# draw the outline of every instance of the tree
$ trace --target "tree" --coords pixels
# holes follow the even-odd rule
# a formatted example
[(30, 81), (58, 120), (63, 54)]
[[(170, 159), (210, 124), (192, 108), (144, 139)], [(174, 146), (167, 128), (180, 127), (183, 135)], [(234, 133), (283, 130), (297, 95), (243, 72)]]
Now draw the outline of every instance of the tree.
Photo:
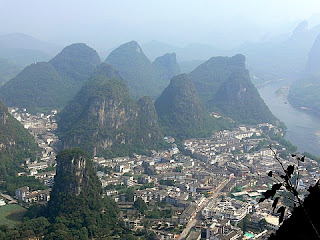
[(147, 209), (147, 204), (143, 201), (145, 200), (143, 200), (139, 197), (134, 203), (134, 207), (142, 214), (144, 214)]

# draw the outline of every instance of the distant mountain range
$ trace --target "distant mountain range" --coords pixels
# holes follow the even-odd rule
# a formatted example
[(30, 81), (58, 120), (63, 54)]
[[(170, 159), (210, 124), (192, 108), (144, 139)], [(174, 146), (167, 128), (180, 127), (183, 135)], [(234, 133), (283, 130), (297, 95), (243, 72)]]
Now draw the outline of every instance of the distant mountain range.
[(291, 85), (289, 94), (288, 99), (291, 104), (296, 107), (310, 110), (318, 115), (320, 111), (320, 93), (319, 95), (320, 89), (320, 34), (319, 34), (312, 47), (309, 53), (308, 58), (305, 69), (300, 75), (300, 78)]
[(32, 63), (42, 61), (47, 61), (53, 56), (57, 54), (62, 48), (60, 46), (42, 41), (34, 37), (25, 34), (19, 33), (12, 33), (10, 34), (0, 35), (0, 58), (6, 59), (15, 64), (22, 66), (26, 66)]
[(171, 77), (175, 74), (179, 73), (180, 71), (179, 67), (176, 61), (176, 55), (165, 55), (158, 59), (153, 63), (147, 58), (139, 44), (135, 41), (131, 41), (120, 46), (111, 52), (105, 62), (109, 64), (119, 71), (126, 82), (132, 95), (137, 98), (148, 95), (149, 96), (154, 97), (158, 96), (169, 83)]
[(20, 107), (27, 108), (32, 111), (43, 111), (55, 108), (60, 109), (76, 94), (84, 83), (94, 71), (96, 66), (100, 63), (100, 59), (96, 51), (84, 44), (72, 44), (61, 51), (58, 55), (48, 62), (40, 62), (29, 65), (20, 73), (15, 77), (3, 85), (0, 89), (0, 98), (9, 106)]
[(113, 69), (110, 65), (103, 63), (98, 68), (89, 81), (84, 85), (80, 91), (68, 104), (59, 115), (58, 126), (58, 131), (59, 137), (62, 142), (62, 148), (81, 147), (94, 155), (98, 155), (108, 157), (123, 155), (127, 155), (134, 151), (140, 153), (149, 149), (153, 149), (157, 148), (163, 138), (157, 120), (157, 115), (152, 102), (149, 98), (144, 97), (137, 101), (130, 97), (130, 94), (119, 73)]

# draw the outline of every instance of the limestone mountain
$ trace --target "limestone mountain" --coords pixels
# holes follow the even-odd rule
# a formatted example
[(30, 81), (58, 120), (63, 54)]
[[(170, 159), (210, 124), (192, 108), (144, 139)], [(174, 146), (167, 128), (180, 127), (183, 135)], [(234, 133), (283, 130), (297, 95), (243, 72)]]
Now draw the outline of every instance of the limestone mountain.
[(111, 52), (111, 53), (107, 58), (105, 62), (109, 64), (113, 67), (120, 72), (127, 84), (129, 89), (132, 96), (136, 98), (147, 95), (153, 97), (158, 96), (165, 87), (169, 83), (169, 79), (162, 79), (158, 74), (154, 68), (151, 62), (145, 55), (142, 49), (137, 42), (131, 41), (120, 46)]
[(3, 85), (0, 89), (0, 97), (8, 106), (28, 108), (32, 110), (36, 110), (40, 108), (59, 108), (67, 101), (69, 88), (70, 88), (60, 76), (53, 66), (49, 63), (43, 62), (39, 62), (26, 67), (23, 71)]
[(168, 81), (169, 80), (174, 76), (179, 74), (180, 73), (180, 69), (176, 59), (176, 54), (174, 53), (167, 53), (165, 54), (155, 59), (155, 60), (152, 64), (155, 70), (164, 81)]
[(47, 208), (48, 214), (48, 218), (52, 223), (52, 225), (59, 223), (64, 228), (58, 231), (53, 228), (48, 228), (50, 239), (57, 239), (53, 236), (61, 235), (61, 231), (65, 231), (65, 235), (71, 235), (66, 239), (77, 239), (100, 238), (107, 235), (112, 234), (112, 229), (114, 229), (118, 220), (118, 209), (116, 203), (107, 197), (103, 198), (101, 197), (102, 190), (101, 183), (96, 174), (90, 155), (82, 149), (70, 149), (59, 152), (56, 158), (57, 164), (56, 171), (55, 182)]
[(75, 83), (81, 83), (87, 80), (90, 76), (95, 70), (96, 66), (100, 64), (101, 62), (100, 58), (96, 51), (90, 47), (83, 43), (76, 43), (66, 47), (58, 54), (50, 60), (50, 62), (63, 78), (67, 79)]
[(308, 58), (306, 66), (306, 71), (309, 73), (320, 76), (320, 34), (319, 34), (314, 43), (312, 47), (309, 52)]
[(320, 106), (320, 97), (319, 93), (320, 89), (320, 36), (319, 34), (313, 45), (309, 53), (308, 59), (305, 70), (301, 75), (300, 73), (300, 78), (292, 83), (288, 97), (289, 102), (294, 106), (299, 108), (303, 107), (308, 109), (312, 111), (316, 114), (319, 114)]
[(274, 123), (277, 119), (271, 112), (260, 96), (257, 90), (254, 86), (250, 80), (249, 73), (246, 69), (233, 72), (228, 79), (224, 82), (222, 84), (212, 99), (210, 99), (208, 103), (213, 106), (216, 111), (222, 114), (231, 118), (239, 123), (249, 124), (253, 124), (267, 122)]
[(8, 111), (7, 107), (0, 100), (0, 180), (6, 179), (9, 176), (15, 176), (21, 167), (20, 168), (20, 164), (24, 162), (25, 158), (31, 157), (35, 157), (35, 155), (39, 149), (33, 137)]
[(190, 78), (185, 74), (181, 74), (172, 78), (169, 85), (162, 93), (160, 97), (156, 100), (155, 105), (159, 118), (159, 123), (163, 130), (165, 135), (168, 135), (183, 139), (194, 137), (205, 136), (209, 135), (213, 128), (213, 119), (209, 115), (205, 108), (201, 103), (194, 85)]
[(68, 101), (79, 91), (83, 84), (95, 70), (96, 66), (100, 63), (100, 59), (96, 51), (86, 45), (81, 43), (77, 43), (64, 48), (58, 55), (51, 59), (49, 63), (45, 62), (40, 62), (32, 64), (24, 69), (23, 71), (0, 88), (0, 96), (8, 106), (27, 108), (32, 111), (44, 111), (55, 108), (59, 109), (63, 108)]
[(248, 70), (245, 67), (245, 57), (239, 54), (232, 57), (213, 57), (199, 66), (189, 74), (190, 78), (192, 79), (199, 94), (200, 99), (209, 111), (214, 111), (231, 118), (238, 123), (250, 123), (250, 124), (266, 122), (275, 122), (276, 119), (261, 98), (255, 86), (251, 83)]
[(157, 122), (157, 116), (151, 100), (147, 98), (143, 98), (138, 101), (132, 99), (126, 86), (117, 71), (113, 70), (111, 66), (104, 63), (97, 68), (97, 70), (76, 96), (68, 104), (59, 115), (58, 126), (58, 132), (64, 148), (75, 147), (82, 147), (94, 155), (111, 156), (128, 154), (134, 152), (143, 152), (144, 150), (157, 148), (162, 138), (161, 132)]
[(1, 86), (8, 81), (14, 77), (19, 73), (21, 72), (22, 68), (21, 66), (11, 63), (10, 61), (6, 59), (1, 59), (0, 57), (0, 86)]

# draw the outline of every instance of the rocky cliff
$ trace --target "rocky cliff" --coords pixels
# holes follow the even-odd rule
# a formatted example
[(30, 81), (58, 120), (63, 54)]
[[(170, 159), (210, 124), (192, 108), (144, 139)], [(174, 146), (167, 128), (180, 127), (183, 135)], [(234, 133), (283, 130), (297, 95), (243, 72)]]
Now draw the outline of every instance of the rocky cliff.
[(130, 97), (128, 90), (117, 71), (113, 70), (112, 67), (106, 64), (102, 64), (91, 78), (83, 87), (75, 97), (65, 108), (61, 113), (58, 123), (58, 132), (64, 148), (73, 147), (82, 147), (94, 155), (111, 156), (122, 155), (131, 153), (135, 151), (140, 152), (149, 149), (156, 148), (161, 140), (162, 136), (157, 123), (157, 117), (151, 100), (147, 98), (140, 99), (138, 103)]

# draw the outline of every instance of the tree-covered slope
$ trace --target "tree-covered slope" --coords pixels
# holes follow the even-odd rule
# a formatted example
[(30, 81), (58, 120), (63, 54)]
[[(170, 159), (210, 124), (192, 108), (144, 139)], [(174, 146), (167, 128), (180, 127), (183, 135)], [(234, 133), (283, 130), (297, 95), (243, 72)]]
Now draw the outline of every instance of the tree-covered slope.
[(319, 34), (314, 43), (312, 47), (309, 52), (308, 58), (306, 66), (306, 72), (311, 73), (318, 76), (319, 74), (320, 76), (320, 34)]
[(200, 65), (195, 69), (189, 75), (193, 82), (199, 94), (201, 101), (207, 106), (210, 111), (211, 107), (208, 103), (216, 93), (220, 87), (222, 83), (226, 81), (231, 75), (235, 71), (245, 69), (245, 57), (239, 54), (232, 57), (213, 57), (208, 60)]
[(95, 70), (96, 66), (101, 63), (100, 58), (95, 50), (83, 43), (76, 43), (66, 47), (58, 54), (50, 60), (50, 62), (62, 77), (72, 81), (72, 83), (77, 83), (79, 84), (87, 80), (90, 76)]
[(163, 81), (169, 81), (174, 76), (179, 74), (180, 73), (180, 69), (176, 59), (176, 54), (174, 53), (167, 53), (155, 59), (153, 63), (152, 64), (155, 70)]
[(0, 59), (0, 86), (1, 86), (12, 78), (16, 76), (17, 74), (21, 72), (22, 68), (22, 67), (12, 63), (6, 59)]
[(245, 66), (245, 57), (239, 54), (232, 57), (215, 57), (210, 59), (199, 66), (193, 71), (189, 75), (193, 81), (198, 92), (201, 102), (207, 107), (209, 111), (214, 111), (231, 118), (238, 123), (250, 123), (252, 124), (266, 122), (275, 122), (276, 119), (261, 98), (258, 92), (250, 80), (249, 73)]
[(209, 116), (209, 114), (199, 100), (198, 94), (190, 78), (185, 74), (181, 74), (172, 78), (169, 85), (162, 93), (160, 97), (156, 100), (155, 105), (159, 118), (160, 125), (163, 130), (165, 135), (168, 135), (183, 139), (195, 137), (201, 137), (210, 135), (212, 130), (214, 129), (214, 122), (213, 118)]
[(128, 154), (134, 152), (143, 152), (144, 150), (157, 148), (162, 137), (160, 130), (158, 126), (154, 107), (151, 101), (146, 99), (141, 99), (138, 103), (130, 97), (128, 90), (118, 73), (106, 64), (101, 64), (91, 78), (74, 98), (63, 110), (59, 115), (58, 126), (58, 132), (64, 148), (75, 147), (82, 147), (94, 155), (112, 156)]
[[(59, 223), (64, 225), (64, 231), (73, 239), (86, 237), (84, 239), (102, 237), (111, 234), (118, 221), (118, 208), (115, 202), (107, 197), (104, 200), (101, 195), (102, 191), (101, 183), (96, 175), (90, 155), (82, 149), (68, 149), (59, 153), (56, 158), (57, 164), (55, 182), (47, 208), (48, 218), (53, 224)], [(58, 231), (53, 231), (48, 235), (57, 235)]]
[(0, 181), (6, 179), (10, 176), (15, 176), (20, 169), (21, 169), (20, 164), (24, 162), (25, 158), (31, 157), (35, 157), (35, 155), (39, 149), (33, 137), (12, 115), (8, 113), (6, 106), (0, 101)]
[(153, 67), (151, 61), (146, 57), (138, 43), (134, 41), (132, 41), (122, 45), (110, 53), (105, 62), (109, 64), (113, 67), (120, 72), (127, 84), (131, 94), (135, 97), (139, 97), (147, 95), (153, 97), (159, 95), (168, 83), (168, 80), (162, 80)]
[(307, 64), (306, 63), (306, 68), (304, 72), (300, 74), (300, 78), (294, 82), (291, 85), (288, 97), (289, 102), (294, 106), (300, 108), (306, 108), (312, 111), (318, 115), (320, 108), (320, 93), (319, 95), (320, 87), (320, 34), (315, 41), (309, 53)]
[(298, 80), (292, 83), (289, 93), (288, 98), (289, 102), (294, 106), (300, 108), (307, 108), (318, 114), (320, 110), (320, 76), (316, 76), (312, 74), (308, 74), (306, 73), (305, 75)]
[(37, 110), (43, 108), (58, 108), (64, 105), (68, 98), (68, 91), (71, 86), (67, 86), (53, 66), (49, 63), (43, 62), (39, 62), (26, 67), (22, 72), (2, 86), (0, 89), (0, 98), (9, 106), (27, 108), (31, 110)]
[(244, 70), (234, 71), (230, 76), (220, 87), (212, 99), (210, 99), (208, 103), (213, 106), (215, 110), (223, 115), (231, 118), (238, 123), (247, 124), (253, 124), (262, 123), (266, 122), (273, 123), (277, 121), (276, 117), (273, 115), (263, 100), (260, 96), (257, 90), (250, 80), (249, 73), (245, 68)]

